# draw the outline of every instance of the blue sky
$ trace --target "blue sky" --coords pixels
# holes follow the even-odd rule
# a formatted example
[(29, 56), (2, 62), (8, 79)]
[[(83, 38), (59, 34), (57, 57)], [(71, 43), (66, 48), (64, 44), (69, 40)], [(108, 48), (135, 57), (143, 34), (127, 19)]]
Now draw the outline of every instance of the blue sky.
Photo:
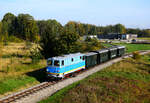
[(20, 13), (28, 13), (33, 16), (36, 20), (56, 19), (58, 21), (63, 25), (69, 21), (79, 21), (85, 23), (95, 24), (96, 25), (103, 26), (111, 24), (115, 24), (120, 23), (125, 25), (126, 27), (131, 28), (142, 28), (140, 29), (146, 28), (150, 28), (150, 0), (0, 0), (0, 20), (2, 19), (5, 13), (10, 12), (16, 15)]

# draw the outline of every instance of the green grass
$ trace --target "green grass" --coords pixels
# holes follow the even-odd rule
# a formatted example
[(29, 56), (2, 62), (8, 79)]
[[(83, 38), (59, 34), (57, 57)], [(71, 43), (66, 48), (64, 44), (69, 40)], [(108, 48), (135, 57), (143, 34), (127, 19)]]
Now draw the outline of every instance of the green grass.
[[(129, 53), (136, 51), (143, 50), (150, 50), (150, 44), (136, 44), (122, 43), (112, 43), (115, 45), (119, 45), (126, 46), (126, 52)], [(102, 43), (103, 46), (107, 47), (111, 47), (113, 45)]]
[[(22, 88), (23, 89), (30, 86), (40, 83), (40, 82), (44, 81), (45, 77), (44, 71), (43, 66), (42, 66), (38, 64), (29, 64), (31, 65), (26, 65), (20, 66), (22, 65), (16, 66), (16, 68), (15, 72), (13, 71), (11, 72), (15, 74), (13, 75), (12, 73), (11, 75), (9, 70), (9, 76), (7, 75), (8, 73), (5, 73), (6, 76), (4, 76), (1, 78), (0, 79), (0, 95), (2, 95), (6, 93), (11, 92), (17, 91)], [(39, 70), (40, 69), (42, 70)]]
[(147, 37), (141, 37), (136, 39), (146, 40), (150, 41), (150, 37), (145, 38)]
[(116, 45), (121, 45), (126, 46), (127, 50), (126, 48), (127, 51), (125, 52), (130, 53), (135, 51), (144, 50), (150, 50), (150, 44), (134, 44), (120, 43), (116, 43)]
[(143, 55), (141, 60), (135, 60), (131, 58), (126, 59), (111, 66), (103, 70), (96, 73), (81, 81), (75, 83), (59, 91), (50, 97), (38, 103), (150, 103), (150, 85), (149, 87), (150, 79), (150, 54), (144, 56)]
[(20, 87), (22, 87), (30, 83), (30, 86), (32, 83), (33, 85), (36, 80), (35, 78), (27, 76), (23, 75), (25, 76), (22, 76), (14, 78), (10, 79), (12, 78), (8, 79), (3, 80), (5, 81), (0, 81), (0, 86), (1, 90), (0, 88), (0, 94), (3, 94), (7, 92), (14, 91), (18, 89), (20, 89)]
[(108, 43), (100, 43), (105, 47), (112, 47), (112, 45)]

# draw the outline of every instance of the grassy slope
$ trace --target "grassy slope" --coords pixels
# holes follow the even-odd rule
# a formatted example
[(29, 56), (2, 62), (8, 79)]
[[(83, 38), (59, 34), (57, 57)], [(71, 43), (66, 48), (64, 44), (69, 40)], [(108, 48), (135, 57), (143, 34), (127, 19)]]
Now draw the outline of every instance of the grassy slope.
[(150, 103), (150, 85), (149, 87), (150, 79), (150, 54), (148, 55), (142, 56), (142, 60), (134, 60), (130, 58), (126, 59), (107, 68), (103, 70), (92, 75), (85, 79), (61, 90), (52, 96), (40, 102), (41, 103)]
[[(39, 83), (43, 80), (44, 80), (44, 75), (42, 72), (42, 70), (38, 70), (46, 66), (45, 60), (41, 60), (40, 62), (36, 64), (32, 64), (31, 59), (27, 56), (29, 52), (29, 51), (28, 47), (27, 49), (25, 43), (11, 43), (3, 47), (3, 52), (2, 57), (0, 57), (0, 92), (0, 97), (5, 94), (8, 94), (12, 92), (13, 91), (18, 91), (18, 90), (26, 88)], [(34, 46), (33, 44), (32, 46)]]

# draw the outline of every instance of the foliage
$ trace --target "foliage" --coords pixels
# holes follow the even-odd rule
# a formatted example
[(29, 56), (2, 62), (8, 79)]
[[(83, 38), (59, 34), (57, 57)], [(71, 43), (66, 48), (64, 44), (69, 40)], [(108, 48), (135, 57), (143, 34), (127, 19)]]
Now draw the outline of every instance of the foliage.
[(102, 47), (101, 43), (99, 42), (97, 38), (86, 38), (85, 41), (85, 48), (83, 48), (83, 51), (86, 52), (97, 50), (101, 49)]
[(31, 41), (35, 41), (36, 40), (36, 36), (38, 33), (38, 28), (35, 21), (33, 17), (28, 14), (19, 14), (17, 18), (17, 25), (18, 23), (17, 30), (19, 35), (20, 33), (19, 37), (21, 37), (23, 39)]
[(31, 48), (30, 53), (30, 58), (32, 59), (32, 63), (34, 63), (34, 64), (39, 62), (40, 60), (41, 58), (42, 60), (42, 55), (39, 49), (41, 49), (37, 47), (35, 48)]
[[(1, 58), (3, 54), (3, 49), (2, 51), (3, 47), (3, 43), (0, 42), (0, 58)], [(0, 65), (0, 67), (1, 67), (1, 66)]]
[(2, 30), (2, 34), (7, 35), (12, 35), (14, 30), (15, 30), (13, 23), (14, 22), (16, 17), (15, 16), (14, 14), (10, 13), (6, 13), (3, 18), (2, 22), (3, 26)]
[(2, 42), (2, 23), (0, 21), (0, 42)]
[(42, 55), (46, 58), (53, 56), (59, 55), (60, 51), (58, 50), (60, 50), (58, 46), (59, 46), (59, 37), (62, 32), (62, 25), (55, 20), (49, 20), (45, 23), (45, 27), (41, 29), (42, 34), (43, 33), (41, 37), (40, 45), (42, 49), (41, 51)]
[(137, 60), (141, 59), (141, 55), (140, 54), (138, 51), (134, 51), (136, 52), (133, 52), (133, 59)]
[(60, 46), (61, 50), (60, 48), (62, 54), (72, 53), (76, 51), (76, 45), (77, 47), (76, 43), (79, 38), (79, 35), (77, 33), (70, 31), (65, 31), (61, 34), (63, 35), (60, 35), (59, 41), (60, 39)]
[(23, 41), (23, 40), (15, 36), (12, 35), (8, 37), (7, 40), (7, 41), (11, 42), (15, 42), (18, 43)]

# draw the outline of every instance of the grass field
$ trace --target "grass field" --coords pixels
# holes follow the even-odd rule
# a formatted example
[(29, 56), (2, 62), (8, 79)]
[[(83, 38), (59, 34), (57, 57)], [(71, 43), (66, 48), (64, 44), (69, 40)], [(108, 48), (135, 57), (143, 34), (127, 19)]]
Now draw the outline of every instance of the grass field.
[(118, 43), (115, 45), (121, 45), (126, 46), (126, 52), (128, 53), (141, 50), (150, 50), (150, 44), (134, 44), (122, 43)]
[(150, 41), (150, 36), (149, 38), (147, 37), (148, 38), (144, 37), (141, 37), (136, 39), (145, 40), (146, 40)]
[(36, 46), (35, 44), (17, 43), (9, 43), (9, 44), (1, 46), (0, 57), (0, 97), (4, 95), (6, 95), (12, 92), (14, 92), (31, 86), (37, 84), (41, 82), (45, 79), (44, 76), (44, 72), (41, 70), (45, 70), (41, 68), (44, 68), (46, 65), (46, 61), (41, 59), (39, 63), (32, 63), (32, 61), (30, 57), (29, 58), (30, 53), (29, 55), (30, 48), (32, 48)]
[(143, 58), (139, 60), (135, 60), (131, 58), (124, 59), (124, 60), (113, 65), (105, 69), (94, 74), (83, 80), (73, 84), (57, 92), (57, 93), (50, 97), (38, 103), (150, 103), (150, 67), (150, 54), (147, 55), (141, 57)]
[[(126, 52), (129, 53), (136, 51), (143, 50), (150, 50), (150, 44), (136, 44), (122, 43), (115, 43), (114, 45), (121, 45), (126, 47)], [(111, 47), (113, 45), (108, 44), (106, 44), (102, 43), (103, 46), (107, 47)]]

